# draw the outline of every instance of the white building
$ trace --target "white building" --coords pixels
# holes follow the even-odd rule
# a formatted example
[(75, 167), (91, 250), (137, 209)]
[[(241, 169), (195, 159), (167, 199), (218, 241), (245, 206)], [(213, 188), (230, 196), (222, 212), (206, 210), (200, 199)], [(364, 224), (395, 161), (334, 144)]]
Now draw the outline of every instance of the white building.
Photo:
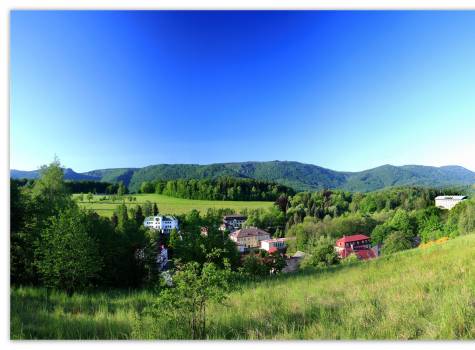
[(271, 248), (275, 248), (278, 250), (284, 249), (286, 245), (285, 243), (286, 239), (284, 238), (279, 238), (275, 239), (271, 239), (265, 240), (260, 241), (261, 246), (259, 247), (262, 249), (269, 252)]
[(168, 234), (170, 233), (172, 229), (177, 229), (178, 231), (178, 221), (175, 217), (171, 216), (153, 216), (149, 217), (146, 217), (144, 221), (144, 226), (150, 228), (151, 228), (162, 231), (163, 233)]
[(466, 199), (467, 199), (467, 196), (459, 195), (455, 195), (457, 196), (437, 196), (435, 199), (435, 206), (442, 209), (446, 209), (450, 210), (451, 209), (457, 204)]
[(223, 217), (223, 224), (220, 226), (219, 230), (223, 231), (228, 230), (229, 232), (233, 232), (241, 228), (242, 228), (243, 223), (247, 220), (247, 216), (242, 215), (238, 214), (234, 214), (232, 215), (227, 215)]
[(260, 241), (265, 240), (269, 240), (271, 235), (267, 232), (257, 228), (253, 227), (251, 228), (245, 228), (235, 231), (228, 236), (233, 241), (239, 246), (243, 246), (247, 248), (260, 248)]

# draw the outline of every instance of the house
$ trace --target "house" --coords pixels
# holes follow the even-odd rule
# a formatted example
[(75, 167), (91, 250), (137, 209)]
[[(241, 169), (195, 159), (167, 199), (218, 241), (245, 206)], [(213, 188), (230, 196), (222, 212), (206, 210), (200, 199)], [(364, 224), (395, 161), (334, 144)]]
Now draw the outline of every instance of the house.
[(358, 235), (344, 236), (336, 241), (335, 249), (338, 254), (342, 259), (347, 257), (353, 253), (360, 259), (365, 260), (377, 257), (378, 255), (377, 251), (371, 248), (371, 243), (369, 237), (361, 234), (356, 234)]
[(171, 216), (152, 216), (150, 217), (146, 217), (144, 221), (144, 226), (150, 228), (157, 230), (159, 230), (164, 233), (166, 234), (170, 234), (170, 233), (173, 229), (177, 229), (178, 231), (178, 221), (175, 217)]
[(247, 220), (247, 216), (236, 214), (232, 214), (234, 215), (227, 215), (223, 217), (223, 223), (220, 227), (220, 230), (225, 231), (223, 230), (228, 230), (229, 232), (233, 232), (238, 229), (242, 228), (243, 223)]
[(435, 206), (442, 209), (446, 209), (450, 210), (451, 209), (457, 204), (466, 199), (467, 199), (467, 196), (459, 195), (455, 195), (453, 196), (437, 196), (435, 199)]
[(286, 246), (285, 242), (287, 238), (280, 238), (276, 239), (272, 239), (264, 240), (260, 241), (260, 248), (268, 252), (271, 252), (271, 250), (283, 250)]
[(260, 248), (260, 242), (264, 240), (268, 240), (271, 238), (269, 233), (265, 231), (258, 228), (245, 228), (232, 232), (228, 237), (233, 241), (239, 246), (243, 246), (248, 249), (251, 248)]

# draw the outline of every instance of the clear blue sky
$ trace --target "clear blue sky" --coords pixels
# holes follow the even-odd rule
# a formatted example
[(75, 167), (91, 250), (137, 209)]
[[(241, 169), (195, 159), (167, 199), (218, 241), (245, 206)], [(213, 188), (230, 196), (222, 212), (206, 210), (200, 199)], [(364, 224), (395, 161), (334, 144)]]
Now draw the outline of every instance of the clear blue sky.
[(216, 12), (14, 11), (11, 15), (11, 91), (10, 126), (11, 168), (31, 170), (51, 161), (56, 153), (64, 165), (79, 171), (115, 167), (138, 167), (161, 163), (206, 163), (254, 160), (294, 160), (340, 170), (357, 171), (385, 164), (461, 165), (475, 171), (475, 12), (438, 11), (422, 12), (315, 11), (311, 12)]

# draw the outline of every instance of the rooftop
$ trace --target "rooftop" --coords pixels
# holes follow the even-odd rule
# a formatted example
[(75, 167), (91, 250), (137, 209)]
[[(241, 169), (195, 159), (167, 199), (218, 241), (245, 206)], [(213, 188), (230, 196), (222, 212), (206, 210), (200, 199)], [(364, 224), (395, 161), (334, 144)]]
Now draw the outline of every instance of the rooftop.
[(145, 221), (157, 221), (161, 218), (163, 220), (167, 221), (171, 221), (176, 220), (176, 218), (172, 216), (150, 216), (145, 218)]
[(288, 239), (286, 238), (279, 238), (275, 239), (271, 239), (261, 241), (263, 242), (270, 242), (268, 243), (277, 242), (284, 242)]
[(306, 254), (305, 253), (301, 251), (297, 251), (292, 257), (297, 258), (301, 258), (305, 257)]
[(438, 196), (434, 199), (438, 200), (437, 199), (441, 200), (441, 199), (458, 200), (462, 200), (467, 198), (467, 196), (461, 195), (455, 195), (451, 196)]
[(244, 229), (240, 229), (230, 234), (230, 236), (236, 237), (237, 238), (250, 237), (262, 235), (266, 235), (266, 234), (270, 236), (271, 235), (267, 232), (258, 228), (242, 228)]
[(370, 238), (367, 236), (360, 234), (356, 234), (358, 235), (344, 236), (336, 241), (337, 243), (341, 242), (342, 243), (347, 243), (357, 241), (365, 240), (369, 240)]

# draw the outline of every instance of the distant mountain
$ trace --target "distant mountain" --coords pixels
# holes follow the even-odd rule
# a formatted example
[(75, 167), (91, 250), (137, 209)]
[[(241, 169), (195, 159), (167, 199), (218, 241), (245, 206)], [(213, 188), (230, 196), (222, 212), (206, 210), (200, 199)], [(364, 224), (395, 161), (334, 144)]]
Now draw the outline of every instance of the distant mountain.
[[(75, 180), (77, 181), (81, 180), (102, 181), (101, 177), (97, 176), (91, 176), (85, 173), (77, 173), (70, 168), (63, 168), (64, 174), (64, 178), (67, 180)], [(14, 179), (26, 178), (29, 179), (36, 179), (40, 177), (40, 170), (28, 171), (14, 170), (14, 169), (10, 171), (10, 177)]]
[[(156, 180), (216, 178), (223, 176), (228, 176), (278, 182), (293, 188), (298, 191), (309, 190), (318, 190), (328, 188), (338, 188), (353, 191), (367, 192), (393, 186), (402, 186), (406, 185), (430, 187), (438, 187), (470, 185), (475, 183), (475, 173), (460, 166), (449, 166), (437, 167), (414, 165), (397, 166), (387, 165), (359, 172), (340, 172), (313, 165), (290, 161), (270, 161), (266, 162), (251, 162), (219, 163), (207, 165), (187, 164), (162, 164), (149, 166), (142, 168), (122, 168), (95, 170), (83, 173), (77, 173), (70, 169), (65, 169), (65, 179), (76, 180), (95, 180), (115, 183), (121, 181), (128, 186), (130, 191), (138, 191), (142, 182)], [(27, 171), (11, 170), (11, 178), (38, 178), (38, 171)]]
[(379, 167), (355, 173), (349, 174), (343, 188), (350, 191), (358, 191), (363, 192), (372, 191), (387, 187), (407, 185), (429, 187), (444, 187), (458, 185), (469, 185), (475, 183), (475, 173), (467, 169), (460, 166), (450, 166), (436, 167), (416, 165), (395, 166), (389, 165), (384, 165)]
[(134, 173), (139, 168), (115, 168), (113, 169), (107, 169), (95, 170), (83, 173), (85, 175), (95, 177), (104, 182), (117, 183), (121, 181), (128, 186), (132, 177)]
[(220, 163), (208, 165), (178, 164), (165, 164), (150, 166), (137, 170), (133, 175), (129, 185), (129, 189), (137, 191), (143, 181), (151, 181), (157, 179), (167, 180), (180, 178), (191, 179), (214, 178), (222, 176), (228, 176), (254, 179), (277, 182), (287, 186), (292, 187), (297, 190), (311, 190), (325, 188), (334, 188), (339, 187), (345, 182), (345, 176), (341, 173), (313, 165), (305, 164), (294, 162), (271, 161), (269, 162), (252, 162), (230, 163)]
[(29, 179), (37, 179), (39, 176), (39, 172), (38, 170), (30, 171), (25, 171), (12, 169), (10, 172), (10, 177), (13, 179), (20, 179), (24, 178)]

